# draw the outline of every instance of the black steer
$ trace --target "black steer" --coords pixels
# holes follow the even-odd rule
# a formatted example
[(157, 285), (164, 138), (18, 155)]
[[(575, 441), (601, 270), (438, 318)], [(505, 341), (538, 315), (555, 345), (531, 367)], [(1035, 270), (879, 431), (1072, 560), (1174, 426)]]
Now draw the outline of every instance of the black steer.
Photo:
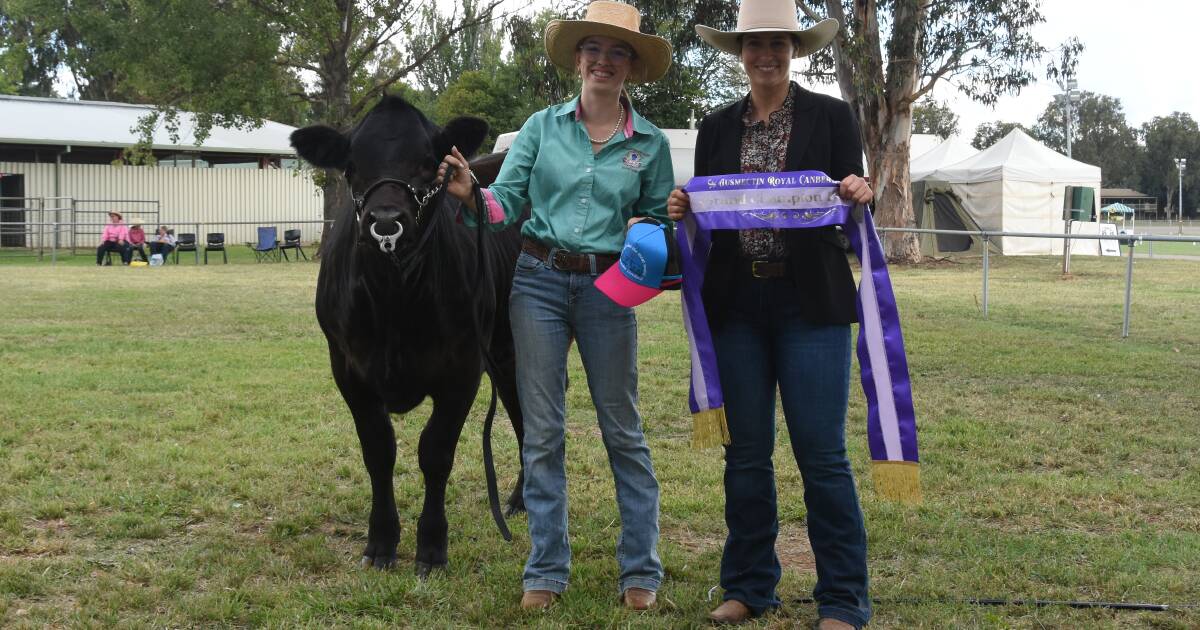
[[(476, 279), (477, 245), (475, 232), (455, 219), (460, 204), (432, 182), (441, 159), (454, 145), (468, 157), (478, 149), (488, 129), (485, 121), (458, 117), (441, 130), (402, 98), (386, 96), (348, 135), (323, 125), (298, 129), (290, 138), (299, 155), (316, 166), (344, 171), (356, 202), (340, 211), (323, 252), (316, 294), (316, 315), (328, 342), (333, 377), (353, 417), (372, 487), (372, 506), (363, 564), (387, 569), (396, 563), (400, 528), (393, 488), (396, 442), (389, 414), (410, 412), (429, 396), (433, 410), (421, 435), (418, 452), (425, 483), (424, 505), (417, 523), (415, 565), (419, 576), (447, 564), (448, 526), (445, 514), (445, 491), (458, 439), (485, 370), (481, 348), (487, 348), (496, 368), (488, 373), (521, 441), (523, 432), (515, 381), (514, 355), (507, 303), (520, 242), (517, 228), (483, 235), (483, 277)], [(520, 477), (507, 505), (510, 515), (522, 509)]]

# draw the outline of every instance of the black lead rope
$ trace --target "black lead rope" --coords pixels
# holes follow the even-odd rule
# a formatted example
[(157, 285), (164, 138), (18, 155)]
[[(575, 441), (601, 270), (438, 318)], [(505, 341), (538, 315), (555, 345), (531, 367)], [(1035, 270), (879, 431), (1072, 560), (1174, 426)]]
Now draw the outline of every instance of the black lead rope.
[[(501, 510), (491, 439), (492, 428), (497, 407), (497, 393), (494, 379), (498, 368), (485, 344), (477, 309), (472, 309), (472, 317), (481, 351), (489, 377), (491, 394), (488, 412), (485, 418), (482, 436), (482, 448), (489, 505), (494, 520), (503, 538), (508, 542), (512, 542), (512, 536)], [(481, 188), (477, 181), (472, 188), (476, 207), (476, 249), (477, 253), (476, 268), (476, 283), (477, 295), (482, 294), (482, 283), (484, 279), (484, 263), (485, 256), (483, 238), (485, 226), (482, 218), (485, 204)]]
[[(1164, 612), (1176, 609), (1193, 607), (1190, 604), (1176, 605), (1132, 602), (1115, 602), (1072, 600), (1013, 599), (991, 598), (941, 598), (937, 597), (923, 598), (895, 597), (897, 598), (871, 598), (874, 604), (926, 604), (930, 603), (947, 604), (959, 604), (985, 606), (1002, 606), (1041, 607), (1058, 606), (1082, 609), (1100, 608), (1118, 610)], [(794, 599), (797, 603), (806, 604), (816, 603), (810, 596)]]
[[(512, 536), (501, 509), (491, 438), (492, 429), (497, 408), (497, 391), (495, 386), (494, 375), (498, 373), (497, 366), (488, 349), (479, 316), (479, 307), (470, 309), (472, 324), (479, 343), (479, 347), (489, 378), (491, 393), (489, 407), (484, 423), (482, 435), (482, 447), (489, 506), (496, 525), (505, 541), (512, 542)], [(475, 296), (483, 295), (482, 286), (485, 268), (484, 231), (486, 227), (482, 218), (485, 205), (481, 187), (476, 181), (472, 190), (476, 207), (476, 243)], [(442, 181), (449, 182), (453, 175), (453, 167), (448, 167)]]

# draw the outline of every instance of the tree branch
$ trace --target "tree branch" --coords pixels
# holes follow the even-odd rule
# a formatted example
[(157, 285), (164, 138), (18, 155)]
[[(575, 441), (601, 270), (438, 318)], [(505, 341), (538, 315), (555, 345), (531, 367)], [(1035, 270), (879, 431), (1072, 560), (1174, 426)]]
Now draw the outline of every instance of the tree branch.
[(401, 79), (423, 63), (454, 36), (467, 29), (489, 21), (510, 15), (512, 13), (506, 12), (498, 16), (493, 16), (491, 11), (504, 0), (493, 0), (480, 11), (478, 19), (465, 21), (450, 29), (406, 66), (395, 71), (368, 90), (359, 98), (358, 103), (351, 108), (353, 115), (357, 116), (367, 103), (371, 102), (393, 84)]

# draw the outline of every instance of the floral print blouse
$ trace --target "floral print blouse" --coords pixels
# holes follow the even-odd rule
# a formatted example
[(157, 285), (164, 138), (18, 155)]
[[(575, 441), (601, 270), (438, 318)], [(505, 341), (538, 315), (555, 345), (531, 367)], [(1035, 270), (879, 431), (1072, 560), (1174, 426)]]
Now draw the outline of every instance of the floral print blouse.
[[(791, 84), (787, 95), (779, 110), (770, 113), (766, 121), (754, 121), (753, 102), (749, 101), (743, 117), (744, 128), (740, 158), (741, 172), (780, 172), (784, 167), (793, 121), (793, 105), (796, 89), (795, 84)], [(779, 229), (763, 228), (740, 230), (739, 237), (741, 253), (744, 258), (755, 260), (781, 260), (787, 257), (786, 243)]]

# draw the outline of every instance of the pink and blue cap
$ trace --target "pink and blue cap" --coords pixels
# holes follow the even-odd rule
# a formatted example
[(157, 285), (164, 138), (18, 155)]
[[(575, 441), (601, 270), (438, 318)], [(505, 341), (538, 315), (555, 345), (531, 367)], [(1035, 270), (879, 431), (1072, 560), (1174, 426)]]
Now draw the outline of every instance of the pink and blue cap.
[(678, 249), (670, 229), (655, 219), (647, 217), (632, 225), (627, 232), (625, 243), (618, 262), (598, 277), (595, 283), (596, 288), (618, 304), (627, 307), (637, 306), (656, 296), (664, 290), (678, 288), (682, 280), (679, 270)]

